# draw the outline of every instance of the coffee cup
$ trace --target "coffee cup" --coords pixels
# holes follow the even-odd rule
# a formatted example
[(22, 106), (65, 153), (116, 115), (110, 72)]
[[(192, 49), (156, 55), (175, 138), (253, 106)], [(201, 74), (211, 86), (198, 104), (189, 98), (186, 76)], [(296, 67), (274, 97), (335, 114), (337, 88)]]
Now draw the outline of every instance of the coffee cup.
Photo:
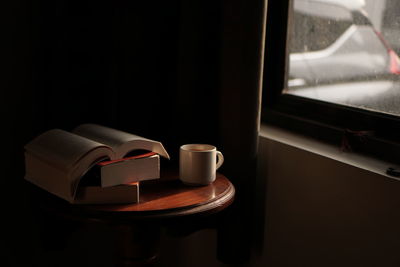
[(216, 172), (224, 162), (224, 158), (221, 152), (217, 151), (216, 147), (211, 145), (205, 144), (188, 144), (180, 146), (179, 171), (180, 179), (184, 184), (191, 185), (207, 185), (213, 182), (216, 178)]

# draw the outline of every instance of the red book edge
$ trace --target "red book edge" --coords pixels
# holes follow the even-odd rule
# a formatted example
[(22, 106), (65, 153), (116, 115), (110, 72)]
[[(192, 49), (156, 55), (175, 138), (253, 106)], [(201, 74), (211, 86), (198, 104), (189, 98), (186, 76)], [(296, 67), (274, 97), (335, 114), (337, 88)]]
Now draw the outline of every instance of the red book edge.
[(114, 160), (105, 161), (98, 163), (97, 164), (97, 165), (102, 166), (104, 166), (118, 162), (124, 161), (128, 160), (137, 159), (148, 157), (150, 157), (158, 154), (154, 152), (150, 152), (148, 153), (147, 153), (130, 157), (123, 158)]

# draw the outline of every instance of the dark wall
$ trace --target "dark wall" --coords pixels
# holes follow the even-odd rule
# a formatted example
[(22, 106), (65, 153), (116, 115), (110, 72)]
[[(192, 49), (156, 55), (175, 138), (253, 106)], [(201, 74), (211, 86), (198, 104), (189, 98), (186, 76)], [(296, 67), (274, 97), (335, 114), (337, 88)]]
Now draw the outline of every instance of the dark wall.
[(166, 4), (159, 3), (157, 7), (147, 4), (124, 1), (111, 1), (107, 2), (89, 1), (75, 3), (68, 1), (44, 1), (32, 4), (32, 83), (35, 96), (34, 105), (39, 107), (37, 114), (46, 114), (39, 122), (42, 128), (55, 127), (74, 127), (79, 122), (92, 121), (119, 127), (137, 128), (136, 131), (149, 132), (155, 125), (148, 123), (149, 119), (156, 118), (159, 111), (156, 107), (163, 107), (162, 100), (168, 101), (175, 96), (164, 93), (176, 88), (176, 80), (171, 78), (177, 69), (179, 7), (175, 0)]
[[(183, 1), (22, 1), (11, 2), (2, 9), (6, 19), (6, 29), (4, 38), (7, 48), (2, 51), (3, 65), (6, 71), (2, 80), (2, 100), (4, 153), (6, 165), (1, 182), (4, 219), (5, 225), (2, 232), (6, 265), (13, 266), (18, 263), (31, 265), (37, 251), (37, 225), (39, 221), (25, 190), (23, 148), (26, 143), (41, 132), (54, 128), (69, 130), (82, 123), (93, 122), (124, 130), (161, 141), (173, 158), (170, 162), (163, 161), (164, 166), (168, 164), (176, 166), (179, 145), (190, 142), (216, 143), (219, 59), (220, 5), (211, 1), (194, 1), (190, 4)], [(44, 264), (38, 255), (37, 264)], [(22, 250), (25, 257), (18, 257)]]
[(98, 123), (161, 141), (172, 156), (171, 164), (175, 164), (179, 145), (190, 142), (217, 143), (219, 81), (220, 25), (221, 4), (210, 1), (193, 1), (189, 4), (184, 1), (143, 1), (44, 1), (19, 1), (6, 8), (8, 21), (6, 36), (7, 49), (3, 51), (5, 72), (2, 87), (6, 95), (2, 97), (3, 125), (10, 131), (4, 132), (12, 163), (11, 168), (13, 172), (18, 168), (22, 177), (23, 171), (23, 146), (35, 136), (49, 129), (58, 128), (69, 130), (82, 123)]

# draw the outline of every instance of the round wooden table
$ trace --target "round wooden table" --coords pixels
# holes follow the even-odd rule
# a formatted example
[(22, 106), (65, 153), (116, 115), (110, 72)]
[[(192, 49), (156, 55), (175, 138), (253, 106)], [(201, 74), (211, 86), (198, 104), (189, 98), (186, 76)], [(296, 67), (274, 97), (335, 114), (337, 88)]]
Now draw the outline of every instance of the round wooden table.
[(205, 186), (189, 186), (182, 183), (178, 178), (178, 172), (170, 171), (161, 173), (161, 179), (141, 182), (139, 189), (140, 194), (139, 203), (116, 205), (72, 205), (60, 199), (52, 201), (46, 201), (44, 207), (48, 210), (65, 218), (82, 221), (95, 221), (108, 223), (117, 229), (117, 251), (121, 255), (117, 255), (117, 266), (147, 266), (156, 258), (158, 241), (160, 237), (160, 228), (170, 222), (178, 222), (183, 219), (196, 221), (201, 217), (216, 213), (226, 208), (234, 201), (235, 189), (231, 182), (223, 174), (217, 173), (216, 179), (212, 184)]
[(195, 216), (211, 214), (222, 210), (231, 204), (234, 198), (235, 193), (235, 189), (231, 182), (222, 174), (217, 173), (216, 179), (212, 184), (205, 186), (189, 186), (184, 184), (178, 179), (178, 175), (172, 171), (168, 173), (164, 173), (160, 179), (141, 182), (139, 189), (139, 203), (116, 205), (70, 205), (71, 211), (87, 218), (116, 221), (117, 220), (125, 221), (156, 220), (172, 218), (176, 218), (182, 216), (197, 215)]

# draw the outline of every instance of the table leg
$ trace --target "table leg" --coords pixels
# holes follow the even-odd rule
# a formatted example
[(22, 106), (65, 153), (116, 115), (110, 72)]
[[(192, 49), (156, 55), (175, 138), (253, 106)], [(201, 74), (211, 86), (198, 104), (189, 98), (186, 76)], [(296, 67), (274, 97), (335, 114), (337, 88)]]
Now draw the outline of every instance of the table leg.
[(156, 224), (135, 223), (133, 224), (120, 224), (115, 227), (116, 233), (116, 243), (115, 247), (116, 251), (116, 266), (120, 267), (137, 266), (153, 266), (157, 258), (160, 236), (160, 226)]

